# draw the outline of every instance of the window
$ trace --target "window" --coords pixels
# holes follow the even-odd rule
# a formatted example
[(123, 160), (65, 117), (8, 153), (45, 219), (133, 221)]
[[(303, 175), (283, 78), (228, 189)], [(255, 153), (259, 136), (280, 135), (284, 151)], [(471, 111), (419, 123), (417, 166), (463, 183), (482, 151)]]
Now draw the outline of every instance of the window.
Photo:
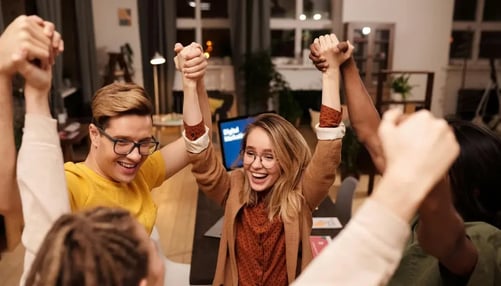
[(188, 44), (194, 41), (198, 43), (202, 43), (205, 51), (209, 54), (214, 64), (221, 62), (223, 58), (231, 56), (230, 39), (230, 24), (228, 16), (228, 4), (227, 0), (177, 0), (176, 4), (177, 14), (177, 40), (184, 45)]
[(307, 50), (313, 39), (323, 34), (334, 32), (340, 37), (342, 37), (342, 29), (336, 30), (332, 27), (341, 27), (341, 0), (297, 0), (293, 1), (287, 0), (272, 0), (270, 4), (270, 21), (271, 51), (272, 57), (287, 58), (283, 61), (279, 63), (300, 64), (303, 57), (303, 52)]
[(485, 60), (491, 58), (501, 58), (501, 2), (498, 0), (455, 0), (453, 19), (453, 29), (451, 33), (450, 59), (452, 64), (459, 59), (466, 59), (475, 62)]
[[(308, 48), (314, 38), (320, 35), (332, 32), (342, 36), (342, 23), (341, 19), (342, 13), (342, 0), (271, 0), (270, 5), (270, 23), (271, 53), (273, 57), (285, 58), (285, 62), (292, 63), (301, 63), (302, 52)], [(176, 0), (177, 10), (177, 40), (184, 44), (188, 44), (193, 41), (203, 43), (204, 49), (209, 52), (213, 62), (218, 63), (218, 59), (231, 56), (230, 37), (230, 24), (228, 12), (228, 6), (229, 0)]]

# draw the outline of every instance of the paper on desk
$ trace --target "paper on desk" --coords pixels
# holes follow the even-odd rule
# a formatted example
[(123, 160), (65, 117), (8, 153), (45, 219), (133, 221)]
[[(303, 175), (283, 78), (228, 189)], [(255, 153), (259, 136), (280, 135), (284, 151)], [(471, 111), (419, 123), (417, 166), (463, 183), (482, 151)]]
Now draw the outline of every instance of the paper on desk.
[(224, 216), (223, 216), (203, 234), (208, 237), (220, 238), (222, 233), (223, 223)]
[(315, 229), (337, 229), (342, 228), (342, 225), (337, 217), (313, 217), (313, 224), (312, 228)]

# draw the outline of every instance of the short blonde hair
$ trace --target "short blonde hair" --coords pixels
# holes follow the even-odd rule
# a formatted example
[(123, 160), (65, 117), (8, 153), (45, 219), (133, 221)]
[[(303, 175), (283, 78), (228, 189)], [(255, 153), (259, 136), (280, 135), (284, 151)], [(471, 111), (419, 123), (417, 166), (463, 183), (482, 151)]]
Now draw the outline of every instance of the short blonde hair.
[(91, 106), (92, 108), (93, 123), (100, 127), (105, 128), (110, 118), (122, 115), (152, 115), (153, 111), (153, 106), (150, 98), (142, 86), (132, 83), (113, 83), (100, 88), (94, 95)]

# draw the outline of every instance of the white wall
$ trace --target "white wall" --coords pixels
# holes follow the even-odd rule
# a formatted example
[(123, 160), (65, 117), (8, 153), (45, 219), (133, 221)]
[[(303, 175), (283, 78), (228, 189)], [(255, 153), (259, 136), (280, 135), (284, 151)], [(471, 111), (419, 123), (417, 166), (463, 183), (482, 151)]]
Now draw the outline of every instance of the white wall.
[[(133, 78), (134, 82), (143, 86), (142, 64), (141, 57), (140, 40), (138, 23), (137, 0), (92, 0), (94, 21), (95, 39), (96, 43), (98, 67), (101, 78), (104, 76), (103, 71), (108, 62), (108, 52), (120, 52), (120, 46), (128, 42), (131, 47), (133, 52), (133, 67), (135, 71)], [(126, 8), (131, 9), (132, 21), (131, 26), (120, 26), (118, 18), (118, 8)]]
[[(431, 110), (439, 117), (445, 114), (444, 110), (448, 109), (449, 102), (444, 101), (445, 97), (450, 34), (452, 22), (453, 0), (348, 0), (344, 0), (343, 5), (343, 22), (391, 22), (396, 23), (393, 66), (393, 70), (427, 70), (435, 72), (435, 77)], [(424, 98), (424, 84), (420, 84), (413, 91), (415, 98)]]

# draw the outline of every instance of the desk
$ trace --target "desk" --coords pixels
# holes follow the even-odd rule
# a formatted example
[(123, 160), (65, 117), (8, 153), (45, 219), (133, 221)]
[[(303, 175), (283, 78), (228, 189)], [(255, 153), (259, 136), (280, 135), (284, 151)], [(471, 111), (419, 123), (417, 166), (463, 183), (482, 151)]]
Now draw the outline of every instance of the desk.
[[(219, 205), (212, 201), (199, 190), (198, 196), (195, 223), (195, 227), (190, 274), (190, 285), (211, 285), (215, 273), (219, 244), (219, 238), (207, 237), (203, 234), (224, 214), (223, 210)], [(313, 217), (332, 217), (335, 213), (335, 205), (328, 196), (313, 213)], [(312, 231), (312, 235), (328, 235), (332, 237), (336, 236), (342, 229), (316, 229)]]
[(77, 135), (71, 138), (65, 138), (60, 136), (60, 140), (61, 146), (63, 153), (64, 162), (71, 161), (75, 161), (74, 146), (81, 143), (84, 139), (88, 138), (89, 132), (89, 124), (85, 123), (81, 123)]

